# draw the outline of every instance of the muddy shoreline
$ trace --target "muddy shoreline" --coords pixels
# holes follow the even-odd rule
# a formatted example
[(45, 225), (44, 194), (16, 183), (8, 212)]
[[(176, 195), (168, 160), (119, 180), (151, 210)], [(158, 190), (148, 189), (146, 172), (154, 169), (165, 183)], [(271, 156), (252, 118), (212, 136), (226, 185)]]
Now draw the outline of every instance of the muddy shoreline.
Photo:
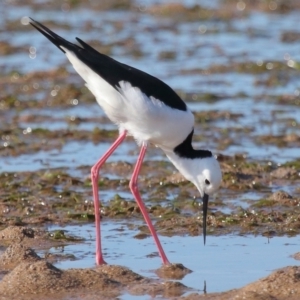
[[(0, 293), (1, 299), (10, 299), (22, 295), (22, 299), (102, 299), (115, 298), (125, 293), (135, 296), (140, 295), (148, 295), (154, 298), (160, 297), (172, 299), (272, 299), (297, 299), (300, 295), (299, 281), (300, 267), (296, 266), (283, 268), (272, 273), (267, 277), (250, 284), (242, 288), (221, 293), (214, 293), (206, 294), (205, 285), (203, 292), (199, 293), (173, 279), (181, 279), (191, 271), (180, 265), (173, 264), (169, 266), (163, 266), (156, 271), (159, 278), (155, 280), (141, 276), (124, 267), (115, 265), (104, 265), (93, 268), (61, 270), (50, 263), (62, 257), (40, 257), (32, 248), (39, 248), (52, 247), (62, 242), (57, 242), (47, 231), (24, 227), (10, 226), (0, 232), (1, 241), (9, 245), (0, 257), (0, 265), (2, 272), (0, 286)], [(188, 296), (180, 297), (180, 296), (188, 292)]]

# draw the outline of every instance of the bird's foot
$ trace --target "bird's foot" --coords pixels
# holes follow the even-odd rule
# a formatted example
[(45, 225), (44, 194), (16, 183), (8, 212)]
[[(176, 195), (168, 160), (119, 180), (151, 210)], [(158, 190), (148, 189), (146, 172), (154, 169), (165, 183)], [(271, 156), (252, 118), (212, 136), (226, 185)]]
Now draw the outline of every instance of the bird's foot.
[(107, 264), (103, 258), (102, 256), (96, 256), (96, 264), (99, 265), (103, 265)]

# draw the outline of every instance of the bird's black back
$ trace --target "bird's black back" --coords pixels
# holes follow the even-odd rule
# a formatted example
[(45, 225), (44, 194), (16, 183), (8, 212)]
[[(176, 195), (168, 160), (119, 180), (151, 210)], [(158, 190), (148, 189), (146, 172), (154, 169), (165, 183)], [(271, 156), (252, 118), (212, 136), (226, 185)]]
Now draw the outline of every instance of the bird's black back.
[(186, 111), (187, 107), (180, 97), (166, 84), (157, 78), (140, 70), (119, 62), (106, 55), (100, 53), (80, 39), (76, 38), (81, 45), (81, 47), (69, 42), (53, 32), (49, 29), (40, 23), (32, 20), (31, 24), (62, 51), (65, 51), (59, 47), (61, 46), (73, 52), (78, 58), (81, 61), (116, 89), (119, 87), (119, 82), (122, 81), (129, 82), (134, 87), (138, 88), (149, 97), (153, 97), (161, 101), (171, 108)]

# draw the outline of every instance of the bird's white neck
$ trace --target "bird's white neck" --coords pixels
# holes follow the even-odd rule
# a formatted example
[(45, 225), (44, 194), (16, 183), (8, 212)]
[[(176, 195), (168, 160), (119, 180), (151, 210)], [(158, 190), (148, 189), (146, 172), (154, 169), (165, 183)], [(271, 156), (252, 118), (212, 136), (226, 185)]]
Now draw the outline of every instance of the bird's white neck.
[(170, 151), (166, 150), (164, 150), (165, 154), (181, 174), (188, 180), (194, 183), (195, 185), (195, 179), (193, 175), (196, 174), (196, 169), (194, 172), (194, 170), (196, 167), (195, 161), (192, 159), (179, 157), (178, 155), (171, 150)]

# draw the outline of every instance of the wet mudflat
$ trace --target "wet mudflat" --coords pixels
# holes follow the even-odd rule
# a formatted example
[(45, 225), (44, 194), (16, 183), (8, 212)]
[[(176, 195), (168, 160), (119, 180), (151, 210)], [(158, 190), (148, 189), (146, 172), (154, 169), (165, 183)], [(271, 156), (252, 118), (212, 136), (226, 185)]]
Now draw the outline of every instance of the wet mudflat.
[[(203, 1), (202, 6), (192, 2), (148, 1), (112, 1), (99, 4), (76, 1), (61, 2), (19, 1), (1, 1), (0, 36), (0, 180), (0, 250), (2, 254), (0, 264), (0, 297), (7, 300), (24, 293), (29, 298), (94, 299), (105, 298), (136, 299), (184, 297), (188, 299), (201, 298), (221, 299), (296, 299), (300, 298), (298, 261), (300, 221), (300, 161), (299, 157), (300, 135), (300, 71), (300, 34), (297, 30), (300, 7), (297, 1)], [(78, 36), (102, 52), (154, 75), (169, 83), (188, 104), (195, 114), (195, 147), (210, 148), (217, 155), (222, 167), (223, 181), (220, 191), (211, 199), (208, 221), (208, 244), (203, 247), (201, 233), (201, 205), (196, 189), (181, 177), (159, 149), (149, 148), (138, 186), (172, 263), (181, 263), (194, 272), (185, 274), (180, 267), (161, 273), (160, 260), (139, 210), (128, 189), (129, 180), (138, 152), (135, 142), (129, 138), (115, 153), (102, 170), (99, 183), (102, 219), (107, 230), (104, 243), (107, 260), (116, 267), (95, 268), (93, 260), (94, 218), (90, 174), (90, 168), (117, 136), (117, 130), (107, 119), (64, 56), (42, 36), (27, 24), (29, 15), (71, 40)], [(250, 257), (238, 255), (244, 248), (244, 244)], [(137, 251), (128, 251), (133, 242)], [(226, 284), (215, 284), (215, 279)], [(274, 269), (288, 267), (278, 272)]]

